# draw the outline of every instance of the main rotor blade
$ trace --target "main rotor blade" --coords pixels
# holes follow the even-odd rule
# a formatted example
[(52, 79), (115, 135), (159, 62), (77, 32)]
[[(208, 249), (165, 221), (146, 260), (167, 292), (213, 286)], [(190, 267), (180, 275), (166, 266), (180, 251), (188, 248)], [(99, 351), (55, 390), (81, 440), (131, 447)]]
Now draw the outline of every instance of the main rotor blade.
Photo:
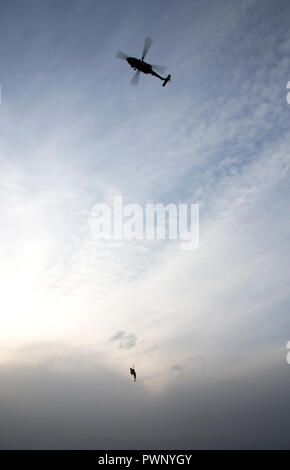
[(166, 69), (166, 66), (154, 65), (152, 65), (152, 69), (158, 73), (162, 74), (165, 73)]
[(116, 54), (116, 57), (121, 59), (125, 59), (124, 60), (128, 58), (129, 56), (125, 54), (125, 53), (120, 50), (118, 50)]
[(130, 83), (134, 85), (138, 85), (140, 75), (140, 71), (138, 70), (137, 70), (130, 82)]
[(147, 36), (145, 39), (145, 41), (143, 51), (142, 59), (143, 61), (145, 57), (152, 44), (153, 40), (153, 39)]

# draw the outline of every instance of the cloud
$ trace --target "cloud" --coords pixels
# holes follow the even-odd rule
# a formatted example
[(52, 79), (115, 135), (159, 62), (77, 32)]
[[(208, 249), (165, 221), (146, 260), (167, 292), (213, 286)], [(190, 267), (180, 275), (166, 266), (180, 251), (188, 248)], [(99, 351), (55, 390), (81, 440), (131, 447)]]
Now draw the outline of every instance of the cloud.
[[(154, 397), (174, 395), (176, 415), (181, 398), (200, 387), (200, 395), (208, 397), (201, 409), (206, 417), (212, 412), (212, 423), (198, 416), (204, 433), (208, 435), (219, 421), (227, 420), (226, 437), (231, 434), (231, 424), (242, 418), (245, 434), (255, 406), (260, 412), (261, 422), (277, 423), (274, 413), (267, 415), (267, 404), (275, 403), (275, 393), (269, 395), (260, 409), (255, 389), (264, 394), (262, 371), (271, 370), (283, 405), (287, 410), (286, 379), (280, 369), (285, 362), (289, 317), (289, 146), (289, 106), (286, 101), (286, 84), (289, 80), (289, 8), (286, 1), (270, 2), (247, 1), (240, 4), (223, 0), (204, 9), (203, 2), (189, 2), (181, 8), (173, 3), (165, 15), (145, 16), (160, 39), (154, 43), (156, 58), (168, 58), (173, 79), (171, 87), (165, 88), (151, 77), (146, 77), (137, 91), (128, 85), (125, 65), (112, 60), (116, 48), (134, 44), (136, 34), (147, 34), (143, 15), (131, 10), (106, 24), (102, 20), (108, 12), (97, 16), (94, 1), (85, 10), (73, 4), (68, 21), (63, 22), (66, 11), (41, 7), (33, 14), (33, 29), (29, 7), (21, 21), (3, 7), (1, 14), (0, 42), (3, 79), (0, 119), (4, 126), (0, 178), (0, 275), (1, 357), (3, 365), (22, 364), (31, 372), (30, 388), (36, 379), (31, 368), (41, 363), (47, 373), (52, 369), (90, 368), (102, 382), (109, 381), (107, 392), (119, 381), (125, 384), (133, 354), (144, 395), (137, 404), (142, 408), (150, 392)], [(92, 206), (99, 202), (110, 203), (116, 194), (123, 196), (124, 203), (200, 203), (200, 245), (194, 253), (184, 253), (172, 242), (96, 240), (90, 228)], [(231, 409), (227, 408), (221, 397), (228, 389), (218, 385), (222, 380), (231, 390), (231, 403), (235, 402), (232, 382), (242, 377), (238, 385), (248, 384), (248, 405), (231, 421)], [(174, 378), (172, 365), (183, 370), (183, 389)], [(227, 413), (223, 416), (211, 404), (220, 390), (219, 402)], [(28, 30), (33, 30), (28, 49), (22, 46)], [(187, 406), (196, 410), (201, 402), (188, 399)], [(148, 11), (160, 12), (161, 7), (153, 2)], [(128, 390), (124, 384), (121, 405)], [(109, 412), (117, 400), (115, 396), (108, 407)], [(261, 386), (252, 379), (255, 375), (261, 379)], [(54, 42), (59, 33), (60, 40), (57, 49)], [(98, 27), (89, 19), (98, 17)], [(96, 49), (92, 44), (106, 45)], [(97, 380), (92, 385), (99, 391)]]
[(120, 340), (119, 343), (119, 348), (122, 349), (129, 349), (133, 348), (136, 344), (137, 340), (137, 337), (133, 334), (125, 334), (125, 332), (123, 331), (119, 331), (113, 335), (110, 339), (109, 341), (116, 341)]
[(119, 331), (113, 335), (110, 339), (109, 341), (115, 341), (123, 337), (124, 337), (125, 333), (124, 331)]
[(137, 338), (135, 335), (131, 334), (129, 335), (127, 335), (123, 337), (119, 347), (123, 349), (128, 349), (132, 348), (136, 345), (137, 339)]

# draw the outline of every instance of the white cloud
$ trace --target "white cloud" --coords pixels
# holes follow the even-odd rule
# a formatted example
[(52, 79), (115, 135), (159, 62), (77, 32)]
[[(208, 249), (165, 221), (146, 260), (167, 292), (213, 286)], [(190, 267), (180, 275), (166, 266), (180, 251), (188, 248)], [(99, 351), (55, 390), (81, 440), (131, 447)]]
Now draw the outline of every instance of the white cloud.
[[(178, 363), (186, 375), (194, 373), (187, 357), (202, 355), (204, 359), (195, 372), (200, 376), (220, 364), (219, 375), (239, 369), (229, 356), (234, 353), (242, 367), (247, 368), (248, 349), (256, 358), (257, 364), (276, 351), (286, 323), (278, 305), (288, 301), (288, 221), (289, 135), (288, 126), (289, 108), (286, 103), (287, 61), (276, 54), (278, 40), (271, 34), (263, 48), (263, 23), (258, 31), (249, 30), (248, 15), (255, 3), (245, 2), (239, 7), (231, 7), (227, 16), (222, 8), (217, 18), (207, 18), (207, 26), (196, 43), (187, 43), (185, 52), (180, 60), (171, 50), (176, 79), (171, 88), (149, 88), (148, 82), (139, 90), (129, 88), (123, 93), (121, 79), (119, 86), (102, 71), (96, 84), (82, 72), (80, 81), (70, 87), (58, 76), (52, 91), (48, 85), (45, 96), (25, 107), (26, 100), (10, 114), (11, 122), (6, 131), (9, 148), (3, 161), (0, 184), (1, 230), (1, 339), (4, 349), (30, 341), (60, 341), (81, 347), (85, 344), (102, 357), (107, 366), (127, 372), (128, 364), (135, 362), (149, 387), (160, 389), (172, 380), (169, 370)], [(185, 202), (200, 203), (200, 246), (194, 253), (183, 253), (175, 243), (96, 241), (89, 229), (90, 211), (96, 202), (110, 203), (115, 195), (122, 195), (126, 202)], [(128, 337), (124, 347), (113, 347), (108, 340), (117, 331), (124, 331)], [(288, 43), (283, 29), (281, 52), (285, 54)], [(183, 31), (186, 37), (192, 33), (191, 24)], [(276, 326), (277, 332), (271, 341), (269, 331)], [(231, 37), (238, 42), (234, 51), (231, 45)], [(208, 37), (207, 49), (202, 49)]]

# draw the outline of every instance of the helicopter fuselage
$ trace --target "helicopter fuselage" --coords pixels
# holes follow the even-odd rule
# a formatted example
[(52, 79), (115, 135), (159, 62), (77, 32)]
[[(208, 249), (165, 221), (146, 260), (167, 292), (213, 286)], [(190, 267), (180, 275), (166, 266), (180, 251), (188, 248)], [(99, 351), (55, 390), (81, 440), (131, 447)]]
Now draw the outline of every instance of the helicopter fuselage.
[(134, 70), (138, 70), (146, 74), (151, 73), (149, 74), (153, 74), (152, 66), (149, 64), (139, 59), (133, 57), (129, 57), (126, 59), (129, 64)]

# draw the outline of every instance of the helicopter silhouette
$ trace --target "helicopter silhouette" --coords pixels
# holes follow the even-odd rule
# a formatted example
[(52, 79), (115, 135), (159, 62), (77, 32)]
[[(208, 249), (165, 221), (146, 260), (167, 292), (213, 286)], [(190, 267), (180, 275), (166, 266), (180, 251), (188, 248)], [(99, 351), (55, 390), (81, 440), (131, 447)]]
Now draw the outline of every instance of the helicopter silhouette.
[(125, 53), (120, 50), (117, 52), (116, 56), (121, 59), (126, 60), (129, 64), (136, 72), (131, 80), (131, 84), (136, 85), (138, 84), (141, 72), (146, 74), (150, 74), (158, 78), (163, 81), (163, 88), (168, 82), (171, 78), (170, 73), (167, 77), (163, 77), (157, 73), (159, 70), (159, 73), (164, 73), (166, 67), (161, 66), (157, 65), (152, 65), (143, 61), (148, 52), (152, 44), (153, 39), (147, 36), (145, 40), (142, 56), (142, 58), (140, 59), (126, 55)]

